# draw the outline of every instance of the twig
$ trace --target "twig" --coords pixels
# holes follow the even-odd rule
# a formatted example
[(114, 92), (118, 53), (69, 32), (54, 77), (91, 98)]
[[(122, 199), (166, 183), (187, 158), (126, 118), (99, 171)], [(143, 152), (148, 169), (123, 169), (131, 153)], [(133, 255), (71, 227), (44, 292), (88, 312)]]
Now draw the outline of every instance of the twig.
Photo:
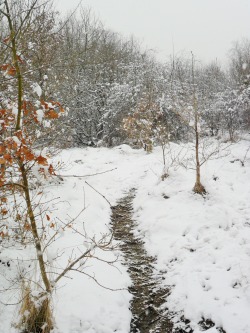
[(98, 280), (93, 276), (85, 272), (77, 270), (78, 269), (73, 269), (71, 270), (76, 271), (85, 275), (92, 279), (96, 284), (103, 288), (107, 290), (114, 291), (128, 290), (126, 289), (128, 288), (112, 288), (105, 286), (98, 282)]
[(98, 246), (96, 245), (92, 245), (89, 249), (80, 256), (75, 260), (67, 267), (63, 270), (63, 271), (54, 281), (54, 285), (56, 285), (56, 284), (61, 278), (65, 276), (68, 271), (72, 270), (75, 265), (82, 259), (85, 257), (93, 250)]
[(82, 4), (82, 0), (80, 0), (78, 4), (70, 15), (63, 24), (56, 32), (57, 33), (59, 33), (66, 25), (69, 21), (72, 16), (73, 18), (73, 16), (78, 9), (81, 5)]
[(245, 166), (245, 162), (247, 157), (247, 155), (250, 149), (250, 145), (248, 148), (249, 149), (247, 149), (245, 154), (243, 160), (241, 160), (242, 166)]
[(93, 174), (81, 175), (55, 175), (58, 177), (68, 177), (81, 178), (94, 176), (106, 173), (111, 172), (117, 169), (118, 168), (115, 168), (101, 172)]
[(104, 198), (111, 208), (112, 208), (112, 206), (109, 200), (102, 194), (98, 191), (86, 181), (84, 182), (90, 187), (101, 196)]

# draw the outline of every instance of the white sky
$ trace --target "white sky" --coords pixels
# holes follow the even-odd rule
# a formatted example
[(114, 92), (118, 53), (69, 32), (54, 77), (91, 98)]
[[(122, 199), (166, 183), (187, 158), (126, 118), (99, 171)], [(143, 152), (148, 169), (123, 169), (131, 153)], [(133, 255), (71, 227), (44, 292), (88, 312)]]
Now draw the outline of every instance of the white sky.
[[(92, 8), (97, 17), (99, 17), (106, 27), (120, 33), (125, 36), (133, 35), (141, 42), (144, 47), (157, 51), (158, 57), (162, 60), (166, 59), (172, 52), (174, 44), (175, 54), (184, 51), (188, 54), (192, 51), (199, 58), (205, 62), (217, 59), (222, 65), (226, 63), (228, 51), (232, 47), (232, 42), (244, 38), (250, 38), (250, 0), (82, 0), (82, 5)], [(64, 13), (76, 7), (80, 0), (55, 0), (58, 9)]]

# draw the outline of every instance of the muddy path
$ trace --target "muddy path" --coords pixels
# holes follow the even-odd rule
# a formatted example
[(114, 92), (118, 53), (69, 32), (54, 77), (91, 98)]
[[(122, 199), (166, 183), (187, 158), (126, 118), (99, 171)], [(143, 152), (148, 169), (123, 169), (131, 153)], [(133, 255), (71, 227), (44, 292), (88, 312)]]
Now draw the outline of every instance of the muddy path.
[(117, 205), (112, 208), (112, 221), (114, 238), (120, 242), (120, 248), (124, 256), (126, 265), (133, 283), (129, 290), (133, 297), (131, 304), (132, 319), (130, 327), (130, 333), (173, 333), (173, 325), (167, 315), (167, 310), (164, 305), (166, 298), (169, 293), (169, 289), (164, 289), (161, 285), (162, 277), (155, 272), (154, 268), (155, 258), (148, 256), (144, 248), (144, 244), (142, 238), (136, 238), (133, 232), (136, 226), (135, 222), (132, 218), (133, 209), (132, 204), (134, 196), (134, 191), (131, 191), (128, 195), (119, 201)]

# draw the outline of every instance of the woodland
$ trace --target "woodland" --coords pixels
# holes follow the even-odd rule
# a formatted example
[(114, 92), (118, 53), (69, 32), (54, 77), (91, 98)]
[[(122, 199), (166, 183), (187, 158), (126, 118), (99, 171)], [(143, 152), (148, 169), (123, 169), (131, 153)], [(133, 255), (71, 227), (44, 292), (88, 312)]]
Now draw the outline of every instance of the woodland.
[[(62, 283), (75, 284), (70, 274), (78, 273), (81, 278), (83, 273), (101, 288), (101, 278), (88, 272), (88, 261), (94, 259), (108, 266), (116, 265), (119, 242), (124, 243), (131, 235), (125, 229), (116, 227), (117, 216), (124, 215), (131, 222), (131, 211), (138, 209), (140, 198), (152, 195), (154, 186), (158, 187), (157, 193), (165, 203), (172, 199), (165, 189), (175, 171), (184, 170), (180, 177), (180, 184), (185, 184), (185, 173), (190, 172), (191, 180), (185, 190), (192, 198), (194, 205), (198, 202), (202, 205), (213, 196), (213, 190), (203, 171), (207, 163), (217, 163), (228, 158), (232, 167), (237, 165), (245, 170), (249, 166), (250, 96), (250, 40), (235, 41), (229, 51), (229, 60), (226, 66), (216, 61), (204, 65), (193, 53), (171, 54), (165, 62), (159, 61), (148, 49), (143, 49), (135, 38), (126, 39), (117, 33), (107, 29), (91, 10), (80, 6), (72, 13), (64, 17), (54, 9), (52, 1), (32, 0), (0, 0), (0, 250), (0, 300), (3, 308), (8, 310), (12, 317), (15, 309), (17, 320), (0, 321), (0, 333), (7, 333), (10, 321), (13, 332), (31, 333), (70, 332), (143, 332), (200, 332), (194, 324), (195, 320), (201, 331), (233, 333), (212, 315), (209, 319), (203, 314), (193, 320), (183, 309), (172, 306), (167, 322), (160, 322), (161, 327), (145, 328), (143, 323), (146, 319), (136, 322), (134, 313), (127, 316), (128, 327), (117, 329), (110, 324), (106, 328), (92, 329), (79, 323), (79, 328), (58, 329), (54, 316), (53, 300)], [(66, 193), (77, 178), (79, 183), (84, 179), (84, 195), (76, 209), (72, 209), (67, 219), (61, 192)], [(153, 251), (146, 258), (150, 244), (144, 246), (142, 240), (129, 239), (131, 243), (138, 242), (134, 249), (143, 258), (143, 266), (160, 267), (157, 274), (161, 272), (164, 260)], [(148, 163), (150, 170), (154, 170), (153, 154), (157, 154), (159, 165), (157, 186), (142, 178), (145, 189), (136, 189), (134, 185)], [(79, 227), (79, 220), (86, 219), (92, 220), (102, 203), (108, 205), (97, 219), (104, 220), (105, 227), (98, 228), (93, 222), (90, 232)], [(77, 242), (73, 250), (55, 250), (55, 243), (65, 233), (77, 234)], [(112, 173), (117, 169), (127, 177), (117, 179), (117, 184), (123, 182), (123, 194), (119, 192), (119, 185), (102, 187), (102, 182), (112, 182)], [(133, 245), (125, 247), (122, 256), (125, 262), (135, 260), (128, 248), (133, 249)], [(147, 217), (138, 213), (139, 226), (131, 224), (131, 228), (140, 233), (143, 228), (142, 217), (146, 221)], [(83, 194), (81, 188), (77, 193), (66, 199), (70, 207)], [(85, 202), (89, 190), (93, 196), (93, 211)], [(133, 172), (127, 173), (122, 163), (134, 163)], [(143, 305), (132, 305), (138, 316)], [(214, 184), (220, 178), (211, 171), (211, 178)], [(179, 312), (179, 326), (171, 319)], [(122, 161), (126, 154), (135, 156), (131, 160)], [(240, 191), (246, 190), (250, 190), (249, 184), (245, 182)], [(163, 288), (168, 295), (171, 288), (170, 283)], [(250, 326), (238, 329), (240, 333), (246, 332)], [(74, 160), (77, 169), (67, 167)], [(128, 297), (125, 307), (129, 308), (132, 300)], [(177, 212), (182, 199), (178, 199), (175, 207)], [(174, 265), (176, 255), (167, 261)], [(146, 278), (154, 279), (156, 275), (150, 273)], [(157, 204), (157, 200), (149, 213), (156, 210)], [(127, 195), (125, 201), (120, 201), (126, 191)], [(69, 187), (62, 188), (68, 180)], [(110, 192), (118, 191), (117, 197)], [(105, 229), (110, 222), (113, 227)], [(111, 258), (105, 253), (112, 252)], [(50, 249), (54, 253), (51, 260)], [(134, 261), (134, 271), (138, 263)], [(142, 270), (141, 275), (149, 274)], [(163, 297), (156, 293), (155, 298)], [(79, 249), (78, 242), (84, 246)]]

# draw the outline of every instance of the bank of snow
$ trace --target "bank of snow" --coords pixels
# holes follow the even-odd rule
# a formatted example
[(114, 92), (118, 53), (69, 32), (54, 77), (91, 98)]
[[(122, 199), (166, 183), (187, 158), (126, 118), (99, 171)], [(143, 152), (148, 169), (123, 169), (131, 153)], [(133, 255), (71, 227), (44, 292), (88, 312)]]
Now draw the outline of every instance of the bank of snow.
[(138, 233), (142, 235), (146, 243), (146, 247), (150, 254), (157, 256), (158, 260), (158, 266), (165, 278), (165, 284), (171, 286), (171, 294), (167, 300), (167, 306), (171, 311), (179, 313), (175, 318), (177, 325), (182, 314), (191, 321), (190, 325), (197, 333), (202, 331), (198, 323), (204, 319), (212, 320), (216, 325), (208, 331), (218, 332), (217, 327), (221, 327), (228, 333), (250, 333), (250, 319), (249, 315), (250, 307), (250, 156), (246, 159), (244, 168), (238, 159), (243, 160), (250, 143), (249, 141), (242, 141), (230, 147), (231, 153), (221, 159), (210, 161), (205, 165), (202, 171), (202, 180), (209, 194), (205, 198), (193, 194), (191, 190), (194, 183), (194, 174), (189, 170), (185, 171), (180, 169), (176, 172), (171, 172), (170, 176), (165, 182), (157, 183), (156, 179), (150, 174), (139, 187), (135, 203), (135, 218), (139, 223)]
[[(111, 149), (101, 148), (72, 149), (63, 151), (57, 159), (65, 165), (61, 171), (64, 180), (59, 183), (47, 184), (44, 190), (44, 200), (56, 199), (49, 204), (49, 214), (51, 221), (67, 223), (86, 207), (74, 224), (81, 233), (87, 231), (88, 237), (95, 235), (96, 239), (109, 232), (111, 210), (109, 204), (97, 191), (101, 193), (113, 205), (132, 188), (137, 188), (134, 203), (134, 217), (138, 222), (138, 228), (135, 232), (143, 237), (147, 251), (157, 257), (157, 270), (162, 271), (164, 284), (171, 287), (171, 293), (165, 304), (175, 314), (176, 326), (180, 323), (179, 319), (184, 313), (195, 333), (202, 331), (198, 324), (203, 318), (212, 320), (216, 325), (207, 332), (215, 333), (219, 331), (215, 327), (222, 327), (228, 333), (250, 333), (250, 327), (250, 238), (250, 161), (247, 157), (243, 168), (237, 159), (243, 159), (250, 142), (244, 140), (230, 147), (231, 153), (219, 159), (209, 161), (202, 169), (203, 182), (208, 192), (206, 198), (193, 194), (192, 189), (195, 179), (194, 170), (180, 168), (169, 170), (169, 177), (163, 182), (160, 178), (163, 168), (161, 150), (157, 147), (151, 155), (141, 150), (134, 150), (125, 145)], [(130, 296), (126, 288), (131, 284), (126, 268), (122, 264), (122, 256), (116, 249), (108, 252), (96, 251), (96, 257), (110, 262), (119, 255), (118, 261), (112, 266), (94, 258), (88, 261), (82, 275), (72, 271), (66, 279), (62, 280), (56, 292), (54, 304), (56, 321), (55, 333), (74, 333), (78, 332), (93, 333), (128, 333), (131, 316), (129, 308)], [(81, 236), (69, 228), (64, 231), (48, 251), (47, 256), (51, 262), (59, 254), (58, 271), (67, 263), (68, 259), (86, 248), (88, 244)], [(13, 308), (1, 306), (0, 333), (16, 331), (10, 327), (10, 320), (13, 316)], [(92, 276), (101, 284), (110, 289), (105, 289), (96, 284), (88, 275)], [(172, 150), (179, 150), (179, 146), (172, 144)], [(109, 170), (113, 171), (97, 175), (97, 173)], [(71, 175), (86, 176), (77, 178)]]
[[(112, 150), (102, 149), (73, 150), (65, 153), (63, 160), (82, 160), (69, 171), (75, 174), (90, 174), (116, 168), (113, 172), (88, 178), (89, 183), (107, 197), (112, 205), (128, 190), (133, 187), (137, 188), (134, 204), (134, 217), (138, 222), (138, 233), (143, 237), (147, 251), (157, 257), (157, 268), (164, 276), (166, 285), (171, 287), (171, 296), (165, 301), (169, 310), (176, 313), (176, 324), (181, 325), (179, 319), (183, 315), (190, 320), (190, 326), (198, 333), (202, 328), (197, 324), (205, 318), (215, 322), (215, 327), (210, 332), (219, 332), (216, 327), (221, 327), (228, 333), (250, 333), (250, 320), (248, 315), (250, 310), (250, 195), (250, 156), (246, 158), (244, 168), (238, 159), (243, 160), (250, 143), (246, 139), (230, 147), (230, 153), (219, 159), (211, 160), (202, 167), (202, 180), (208, 192), (206, 198), (193, 194), (192, 189), (195, 179), (194, 170), (181, 168), (170, 169), (170, 175), (163, 183), (160, 179), (162, 169), (161, 150), (157, 148), (153, 154), (146, 155), (143, 151), (133, 150), (125, 145)], [(123, 308), (117, 307), (117, 301), (109, 301), (109, 305), (104, 306), (107, 312), (104, 317), (111, 318), (107, 313), (114, 307), (113, 313), (124, 311), (127, 315), (123, 317), (123, 322), (129, 323), (129, 313), (125, 308), (128, 303), (128, 296)], [(96, 193), (92, 208), (87, 213), (86, 219), (92, 221), (97, 211), (98, 205), (105, 206), (106, 202)], [(93, 311), (88, 320), (95, 327), (98, 318), (106, 298), (112, 297), (105, 292), (104, 299), (100, 298), (96, 304), (102, 304), (97, 311)], [(86, 198), (93, 196), (93, 191), (84, 183), (85, 178), (75, 181), (80, 190), (74, 193), (80, 193), (82, 184), (87, 191)], [(108, 329), (109, 322), (103, 320), (102, 324)], [(129, 283), (123, 273), (120, 279)], [(173, 145), (173, 150), (179, 150), (178, 145)], [(101, 332), (99, 327), (95, 332)], [(100, 215), (97, 219), (104, 219)], [(118, 298), (122, 296), (118, 293)]]

